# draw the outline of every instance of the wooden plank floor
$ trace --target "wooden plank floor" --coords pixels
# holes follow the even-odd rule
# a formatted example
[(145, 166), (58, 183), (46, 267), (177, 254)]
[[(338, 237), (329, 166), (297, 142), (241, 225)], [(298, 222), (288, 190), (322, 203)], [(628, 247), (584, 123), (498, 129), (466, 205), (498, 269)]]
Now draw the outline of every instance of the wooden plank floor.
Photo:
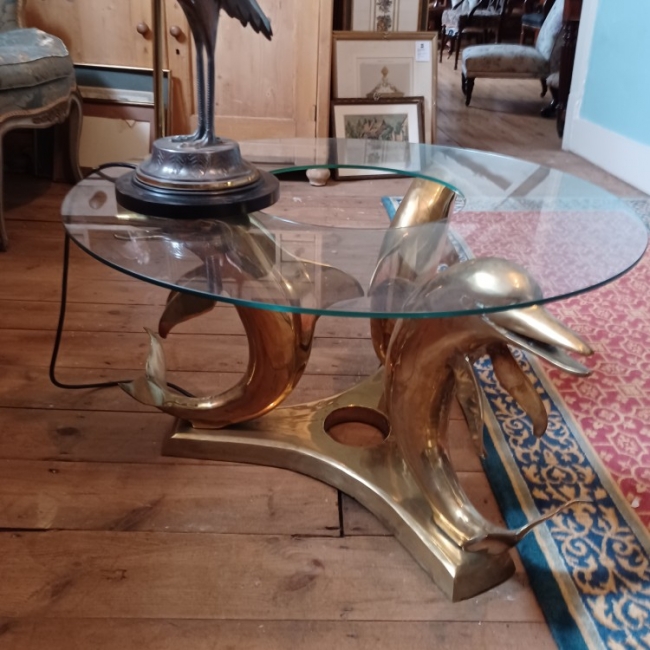
[[(67, 187), (10, 175), (4, 188), (11, 250), (0, 256), (0, 630), (0, 648), (15, 650), (104, 649), (141, 650), (236, 648), (382, 649), (387, 648), (551, 648), (555, 646), (521, 567), (510, 581), (489, 593), (459, 604), (450, 604), (395, 540), (358, 504), (321, 483), (282, 470), (160, 457), (161, 442), (173, 423), (169, 417), (141, 407), (118, 390), (66, 391), (51, 386), (47, 372), (57, 317), (62, 249), (59, 209)], [(166, 292), (114, 272), (75, 249), (71, 260), (70, 306), (59, 367), (61, 381), (80, 382), (127, 378), (142, 370), (148, 342), (142, 327), (155, 327)], [(572, 155), (561, 152), (553, 123), (536, 116), (543, 104), (536, 83), (477, 81), (472, 108), (463, 107), (459, 75), (446, 60), (440, 67), (438, 142), (511, 154), (561, 167), (630, 197), (639, 193)], [(184, 326), (166, 344), (172, 379), (196, 391), (216, 390), (233, 383), (247, 360), (242, 329), (230, 308), (220, 307), (209, 317)], [(347, 388), (376, 366), (365, 321), (322, 319), (311, 364), (292, 401), (311, 399)], [(284, 214), (302, 212), (337, 224), (338, 214), (324, 199), (328, 192), (356, 210), (354, 222), (379, 223), (385, 218), (378, 196), (404, 192), (404, 180), (349, 182), (320, 191), (300, 182), (277, 209)], [(453, 423), (454, 460), (475, 503), (493, 518), (500, 518), (458, 413)]]

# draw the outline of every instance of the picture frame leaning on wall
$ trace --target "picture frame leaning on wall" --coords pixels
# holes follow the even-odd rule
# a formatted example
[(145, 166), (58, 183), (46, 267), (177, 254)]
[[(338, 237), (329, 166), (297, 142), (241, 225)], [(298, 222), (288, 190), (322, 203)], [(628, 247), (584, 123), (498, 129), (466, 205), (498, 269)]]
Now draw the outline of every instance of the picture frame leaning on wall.
[(437, 79), (437, 36), (429, 32), (334, 32), (332, 76), (332, 93), (334, 99), (395, 99), (420, 96), (424, 98), (424, 142), (432, 144), (436, 135)]
[[(424, 142), (424, 97), (405, 97), (404, 98), (370, 99), (341, 99), (332, 101), (332, 133), (337, 142), (345, 141), (341, 151), (337, 151), (337, 162), (342, 165), (360, 164), (381, 167), (388, 167), (398, 171), (410, 171), (415, 163), (419, 169), (419, 149), (416, 145)], [(336, 180), (384, 177), (398, 175), (369, 169), (339, 167), (335, 171)]]

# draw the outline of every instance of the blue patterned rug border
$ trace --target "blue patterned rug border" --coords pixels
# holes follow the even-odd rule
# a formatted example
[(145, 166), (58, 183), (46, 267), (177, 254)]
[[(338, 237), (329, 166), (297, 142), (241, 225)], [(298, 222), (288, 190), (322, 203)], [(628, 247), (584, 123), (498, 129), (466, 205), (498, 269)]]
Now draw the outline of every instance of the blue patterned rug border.
[[(585, 636), (591, 636), (580, 630), (579, 622), (581, 618), (582, 603), (570, 607), (557, 579), (557, 567), (562, 567), (561, 559), (556, 556), (552, 562), (547, 551), (553, 546), (548, 539), (548, 531), (542, 528), (527, 536), (516, 547), (526, 570), (531, 587), (536, 595), (553, 636), (560, 649), (575, 650), (594, 648), (593, 642), (590, 646), (585, 641)], [(508, 450), (504, 440), (495, 442), (494, 430), (500, 431), (499, 424), (493, 421), (486, 428), (488, 433), (484, 437), (486, 456), (483, 465), (491, 487), (508, 526), (515, 528), (523, 525), (537, 513), (525, 513), (520, 498), (515, 490), (518, 470), (512, 471), (512, 464), (507, 463)]]
[[(643, 544), (629, 525), (602, 481), (604, 467), (600, 463), (594, 468), (584, 450), (589, 444), (563, 415), (558, 405), (545, 390), (543, 379), (550, 383), (540, 367), (533, 368), (526, 354), (518, 353), (517, 357), (525, 372), (545, 401), (549, 414), (549, 427), (544, 437), (536, 439), (523, 413), (499, 385), (489, 361), (485, 360), (476, 365), (480, 382), (492, 407), (487, 428), (492, 450), (498, 452), (484, 464), (489, 481), (499, 487), (494, 492), (508, 526), (515, 527), (571, 498), (591, 499), (592, 503), (559, 515), (535, 532), (536, 546), (526, 540), (518, 545), (518, 550), (556, 641), (562, 650), (576, 647), (574, 632), (581, 632), (588, 648), (650, 648), (650, 559)], [(543, 579), (545, 574), (553, 577), (567, 610), (560, 613), (560, 602), (548, 594), (549, 582)], [(505, 482), (509, 483), (515, 501), (510, 501), (500, 492)], [(574, 631), (566, 623), (568, 614), (574, 619)], [(626, 502), (624, 510), (631, 510)]]

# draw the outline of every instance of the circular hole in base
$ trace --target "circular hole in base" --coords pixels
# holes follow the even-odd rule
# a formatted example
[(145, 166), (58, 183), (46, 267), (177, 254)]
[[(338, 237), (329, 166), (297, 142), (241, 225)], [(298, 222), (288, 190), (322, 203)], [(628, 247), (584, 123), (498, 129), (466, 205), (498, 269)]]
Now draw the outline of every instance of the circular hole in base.
[(390, 424), (386, 416), (376, 410), (364, 407), (356, 407), (352, 406), (339, 409), (329, 414), (324, 423), (325, 432), (337, 442), (348, 446), (361, 447), (370, 447), (379, 445), (384, 442), (390, 432)]

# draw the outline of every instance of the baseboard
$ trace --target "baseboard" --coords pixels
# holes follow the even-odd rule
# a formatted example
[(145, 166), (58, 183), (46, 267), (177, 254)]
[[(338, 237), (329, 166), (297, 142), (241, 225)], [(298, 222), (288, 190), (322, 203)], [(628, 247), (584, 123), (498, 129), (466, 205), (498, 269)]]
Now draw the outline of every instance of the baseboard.
[(564, 148), (582, 157), (647, 194), (650, 194), (650, 147), (635, 141), (582, 118), (578, 117), (572, 120), (570, 132), (564, 142)]

